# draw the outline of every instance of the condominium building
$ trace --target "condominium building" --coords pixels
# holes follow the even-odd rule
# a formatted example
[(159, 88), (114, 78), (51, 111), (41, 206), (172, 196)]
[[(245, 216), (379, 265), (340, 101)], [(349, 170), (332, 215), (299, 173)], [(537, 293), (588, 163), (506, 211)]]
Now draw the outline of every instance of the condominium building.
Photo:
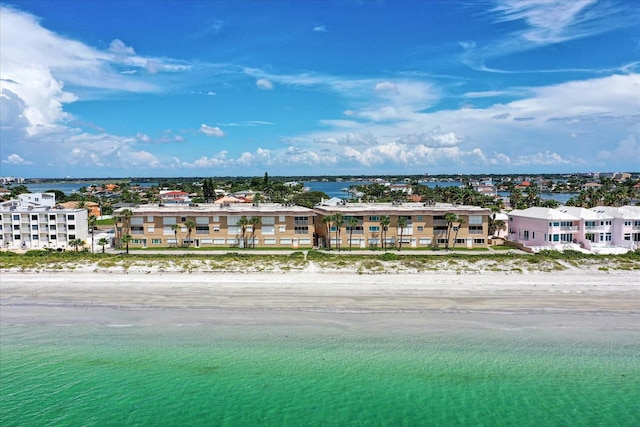
[(0, 245), (6, 249), (24, 249), (43, 248), (62, 249), (69, 248), (71, 242), (77, 239), (84, 241), (88, 238), (88, 213), (86, 209), (68, 209), (55, 207), (55, 195), (51, 193), (30, 193), (21, 195), (17, 200), (11, 200), (0, 204), (1, 221), (0, 226)]
[(607, 253), (622, 252), (635, 249), (640, 247), (640, 206), (606, 207), (596, 207), (589, 209), (577, 207), (562, 206), (557, 209), (534, 207), (523, 210), (515, 210), (509, 213), (509, 240), (535, 251), (542, 249), (572, 249), (588, 251), (596, 253)]
[[(253, 247), (308, 248), (314, 246), (314, 212), (310, 209), (298, 206), (288, 206), (277, 204), (259, 204), (236, 203), (232, 204), (199, 204), (143, 205), (129, 208), (130, 214), (123, 208), (115, 211), (114, 216), (118, 217), (116, 238), (128, 233), (131, 237), (129, 245), (133, 247), (145, 248), (178, 246), (205, 247)], [(187, 225), (193, 225), (190, 231)]]
[[(319, 246), (363, 248), (380, 247), (426, 248), (433, 247), (487, 248), (488, 218), (491, 213), (489, 209), (477, 207), (446, 204), (400, 203), (333, 203), (315, 206), (316, 218), (316, 228)], [(336, 222), (333, 218), (336, 214), (341, 214), (343, 222), (339, 234)], [(446, 214), (454, 214), (457, 219), (449, 224)], [(390, 224), (385, 227), (380, 221), (387, 216)]]

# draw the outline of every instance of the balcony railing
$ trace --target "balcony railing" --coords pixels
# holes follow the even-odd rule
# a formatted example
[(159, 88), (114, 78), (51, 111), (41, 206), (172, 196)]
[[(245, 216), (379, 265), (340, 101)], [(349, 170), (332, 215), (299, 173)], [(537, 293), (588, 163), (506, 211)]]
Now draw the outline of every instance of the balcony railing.
[(469, 234), (475, 234), (473, 235), (483, 234), (483, 230), (469, 230)]
[(433, 221), (433, 225), (436, 226), (444, 226), (448, 225), (446, 220), (442, 219), (434, 219)]
[(585, 230), (592, 230), (596, 231), (600, 230), (604, 230), (605, 228), (604, 226), (596, 225), (594, 226), (585, 226)]
[(305, 220), (294, 220), (294, 224), (297, 225), (309, 225), (309, 220), (307, 219), (303, 219)]
[(564, 231), (578, 231), (578, 226), (561, 226), (560, 229)]

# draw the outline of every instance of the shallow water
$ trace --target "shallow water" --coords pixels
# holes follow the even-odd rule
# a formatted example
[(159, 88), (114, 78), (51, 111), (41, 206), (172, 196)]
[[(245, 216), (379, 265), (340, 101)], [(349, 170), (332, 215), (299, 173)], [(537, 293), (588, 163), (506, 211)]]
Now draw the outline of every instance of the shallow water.
[(331, 328), (285, 325), (138, 325), (100, 326), (4, 325), (0, 329), (0, 425), (248, 425), (630, 425), (640, 425), (640, 338), (628, 331), (586, 329), (560, 333), (542, 329), (426, 330), (416, 334), (357, 328)]

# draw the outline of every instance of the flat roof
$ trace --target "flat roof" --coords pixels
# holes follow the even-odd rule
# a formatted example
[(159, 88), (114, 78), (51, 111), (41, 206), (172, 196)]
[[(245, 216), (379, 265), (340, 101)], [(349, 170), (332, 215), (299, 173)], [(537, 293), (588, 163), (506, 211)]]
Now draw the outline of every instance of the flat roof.
[(314, 211), (308, 208), (294, 205), (287, 205), (268, 203), (255, 204), (245, 203), (218, 204), (209, 203), (205, 204), (167, 204), (161, 206), (157, 204), (140, 205), (128, 208), (119, 208), (113, 214), (119, 214), (125, 209), (130, 209), (134, 214), (151, 215), (175, 215), (188, 216), (217, 215), (221, 214), (232, 215), (253, 215), (258, 216), (291, 214), (289, 215), (302, 215), (311, 216), (315, 215)]
[(318, 205), (313, 208), (318, 212), (331, 214), (340, 212), (341, 213), (351, 215), (391, 214), (400, 215), (408, 214), (443, 215), (450, 212), (457, 214), (470, 214), (487, 215), (491, 213), (490, 209), (475, 206), (459, 205), (440, 203), (433, 204), (423, 203), (347, 203), (343, 204), (333, 205)]

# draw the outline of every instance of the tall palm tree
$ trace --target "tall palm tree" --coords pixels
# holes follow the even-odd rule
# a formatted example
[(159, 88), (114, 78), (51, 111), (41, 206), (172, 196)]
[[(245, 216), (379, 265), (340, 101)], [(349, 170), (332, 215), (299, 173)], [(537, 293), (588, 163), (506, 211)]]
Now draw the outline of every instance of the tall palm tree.
[(453, 245), (452, 247), (455, 248), (456, 243), (459, 230), (462, 225), (463, 224), (467, 222), (462, 218), (458, 217), (458, 221), (457, 219), (458, 226), (456, 227)]
[(336, 228), (336, 244), (338, 251), (340, 251), (341, 241), (341, 228), (344, 224), (344, 218), (342, 214), (337, 212), (334, 216), (334, 225)]
[(97, 218), (95, 215), (91, 214), (88, 217), (88, 226), (91, 233), (92, 239), (91, 252), (94, 253), (95, 239), (95, 232), (94, 228), (96, 223)]
[(252, 216), (249, 221), (250, 224), (252, 228), (251, 230), (252, 248), (255, 248), (255, 232), (257, 227), (261, 226), (261, 218), (258, 216)]
[(454, 223), (458, 222), (459, 218), (458, 217), (455, 213), (449, 212), (445, 215), (445, 220), (447, 224), (447, 230), (446, 239), (445, 250), (449, 250), (449, 245), (451, 234), (452, 229)]
[(179, 228), (180, 230), (180, 225), (178, 224), (173, 224), (171, 227), (172, 231), (173, 230), (175, 238), (175, 244), (177, 248), (178, 246), (178, 239), (177, 235)]
[(121, 237), (121, 243), (125, 245), (126, 245), (126, 254), (129, 255), (129, 244), (132, 239), (132, 237), (129, 233), (125, 234)]
[(196, 225), (195, 221), (191, 220), (187, 220), (184, 225), (187, 230), (187, 247), (189, 247), (191, 242), (191, 238), (192, 232)]
[(404, 230), (406, 228), (407, 224), (407, 218), (404, 216), (398, 216), (397, 222), (397, 226), (399, 231), (399, 241), (398, 250), (401, 250)]
[(382, 238), (382, 246), (385, 251), (386, 251), (387, 246), (386, 245), (388, 226), (389, 227), (391, 221), (389, 216), (387, 215), (381, 215), (380, 218), (380, 223), (383, 240)]
[(346, 222), (349, 227), (349, 250), (351, 253), (352, 247), (352, 237), (354, 228), (358, 225), (359, 222), (357, 218), (356, 218), (352, 216), (348, 217)]
[(245, 238), (247, 228), (250, 223), (248, 219), (247, 218), (243, 216), (238, 220), (237, 224), (240, 228), (241, 232), (242, 246), (244, 249), (247, 245), (246, 244), (246, 236)]
[(102, 247), (102, 252), (104, 255), (105, 251), (105, 247), (109, 242), (110, 241), (106, 238), (101, 238), (98, 240), (98, 244)]
[(326, 227), (328, 242), (326, 247), (331, 248), (331, 224), (334, 220), (334, 216), (332, 215), (328, 215), (323, 217), (322, 222), (325, 226)]

